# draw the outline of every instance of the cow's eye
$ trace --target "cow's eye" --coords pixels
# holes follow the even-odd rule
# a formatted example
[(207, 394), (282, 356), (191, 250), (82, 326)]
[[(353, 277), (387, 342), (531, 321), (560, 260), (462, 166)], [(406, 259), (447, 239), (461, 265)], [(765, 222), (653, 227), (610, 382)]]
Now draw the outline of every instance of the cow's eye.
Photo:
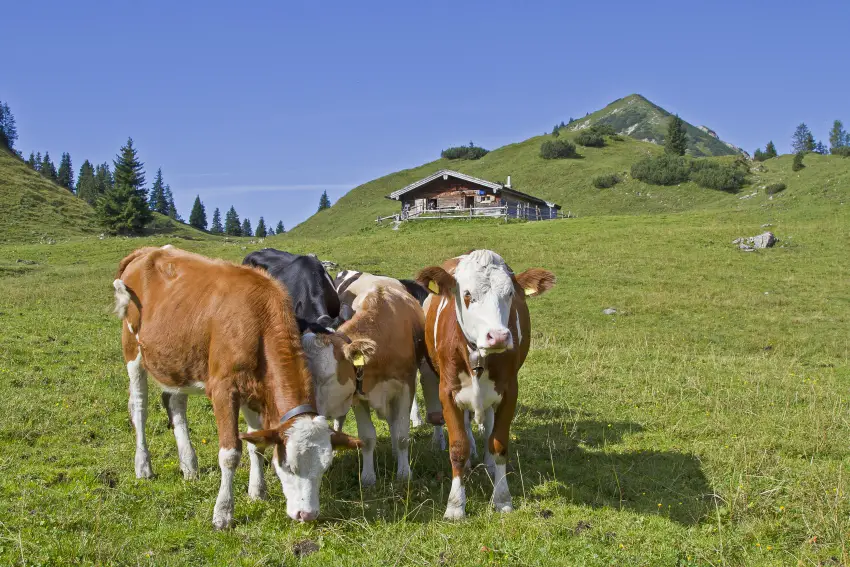
[(476, 302), (475, 301), (472, 297), (469, 291), (465, 291), (464, 294), (464, 302), (467, 307), (472, 303)]

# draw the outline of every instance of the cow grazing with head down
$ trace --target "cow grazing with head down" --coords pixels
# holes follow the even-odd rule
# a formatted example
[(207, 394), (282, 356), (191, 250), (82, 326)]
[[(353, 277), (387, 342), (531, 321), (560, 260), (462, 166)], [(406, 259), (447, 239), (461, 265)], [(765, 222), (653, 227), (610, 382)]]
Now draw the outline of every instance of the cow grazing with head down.
[[(397, 458), (397, 479), (407, 479), (410, 472), (408, 452), (410, 425), (408, 417), (414, 392), (416, 372), (424, 353), (424, 317), (421, 307), (409, 293), (391, 287), (377, 286), (362, 295), (356, 314), (339, 328), (339, 334), (305, 334), (302, 339), (309, 366), (316, 386), (316, 397), (320, 414), (335, 418), (345, 415), (353, 405), (360, 440), (363, 444), (362, 485), (375, 484), (374, 453), (377, 435), (370, 416), (370, 408), (389, 424), (392, 446)], [(349, 337), (347, 341), (339, 336)]]
[(474, 439), (469, 428), (468, 413), (472, 413), (476, 422), (484, 426), (487, 442), (485, 464), (494, 481), (492, 502), (496, 510), (504, 512), (513, 510), (506, 475), (510, 427), (516, 407), (518, 391), (517, 373), (528, 355), (530, 344), (530, 319), (525, 297), (539, 295), (554, 286), (555, 278), (551, 272), (534, 267), (516, 276), (497, 253), (487, 250), (478, 250), (448, 261), (441, 267), (429, 267), (420, 271), (417, 280), (434, 294), (426, 303), (426, 342), (429, 356), (439, 373), (439, 393), (448, 430), (453, 481), (444, 518), (464, 518), (466, 498), (462, 475), (468, 464)]
[[(252, 465), (258, 464), (259, 477), (252, 466), (249, 494), (253, 499), (265, 496), (261, 456), (256, 446), (274, 445), (273, 464), (287, 500), (287, 513), (291, 518), (303, 521), (315, 520), (319, 511), (319, 489), (322, 476), (331, 464), (334, 447), (359, 447), (358, 440), (331, 430), (327, 420), (316, 412), (313, 384), (305, 362), (299, 334), (288, 295), (277, 281), (260, 271), (167, 247), (138, 249), (121, 261), (114, 284), (117, 314), (122, 318), (122, 345), (130, 381), (130, 414), (136, 433), (135, 475), (140, 479), (153, 476), (145, 435), (148, 373), (170, 394), (168, 408), (177, 442), (180, 466), (186, 478), (198, 477), (197, 459), (189, 437), (186, 415), (187, 394), (204, 392), (212, 403), (218, 429), (221, 482), (212, 520), (217, 529), (231, 526), (233, 514), (232, 480), (241, 455), (241, 438), (248, 441)], [(249, 433), (240, 435), (237, 427), (240, 407), (248, 425)]]
[(290, 296), (300, 331), (324, 332), (325, 329), (334, 328), (340, 323), (340, 302), (332, 280), (319, 259), (313, 255), (299, 255), (271, 248), (267, 248), (247, 254), (242, 264), (262, 269), (281, 282), (286, 288)]
[[(428, 291), (414, 280), (398, 279), (351, 270), (344, 270), (337, 274), (334, 285), (340, 298), (342, 318), (348, 319), (358, 310), (366, 294), (377, 285), (395, 289), (402, 293), (407, 292), (421, 305), (429, 295)], [(427, 420), (434, 428), (432, 443), (435, 447), (445, 449), (445, 442), (442, 426), (444, 422), (438, 392), (438, 378), (423, 354), (423, 359), (420, 364), (420, 379), (427, 412)], [(410, 419), (414, 427), (419, 427), (422, 423), (415, 395), (411, 407)]]

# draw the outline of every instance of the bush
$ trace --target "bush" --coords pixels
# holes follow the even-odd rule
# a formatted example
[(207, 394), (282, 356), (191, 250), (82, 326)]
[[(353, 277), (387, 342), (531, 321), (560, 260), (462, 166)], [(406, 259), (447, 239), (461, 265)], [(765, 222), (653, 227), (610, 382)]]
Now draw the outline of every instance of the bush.
[(631, 174), (634, 178), (649, 184), (658, 185), (674, 185), (688, 180), (690, 172), (690, 167), (688, 161), (684, 158), (679, 156), (668, 154), (655, 157), (649, 157), (639, 161), (632, 165), (631, 170)]
[(467, 146), (451, 147), (442, 151), (440, 157), (451, 160), (460, 159), (476, 160), (486, 155), (489, 151), (481, 147), (475, 146), (472, 142)]
[(613, 126), (609, 124), (597, 123), (589, 128), (589, 130), (603, 136), (615, 136), (616, 132)]
[(590, 129), (586, 129), (581, 131), (575, 138), (575, 142), (582, 146), (595, 147), (602, 147), (605, 145), (604, 138), (602, 135)]
[(805, 166), (803, 160), (805, 153), (801, 151), (795, 154), (792, 165), (792, 170), (796, 172), (802, 170)]
[(768, 156), (766, 152), (764, 152), (759, 148), (760, 149), (756, 149), (753, 158), (755, 161), (760, 162), (766, 161), (771, 156)]
[(573, 158), (578, 157), (576, 150), (576, 146), (572, 143), (566, 140), (557, 139), (559, 140), (546, 141), (541, 144), (540, 151), (540, 156), (545, 159), (554, 159)]
[(782, 192), (786, 189), (786, 183), (773, 183), (775, 184), (768, 185), (765, 189), (766, 194), (771, 195)]
[(622, 180), (620, 176), (616, 174), (608, 174), (606, 175), (601, 175), (593, 178), (592, 182), (594, 186), (599, 189), (610, 188), (621, 182)]
[(737, 163), (729, 165), (710, 161), (697, 160), (692, 163), (690, 179), (702, 187), (706, 188), (731, 192), (736, 192), (743, 186), (746, 181), (746, 171)]
[(620, 142), (624, 140), (624, 138), (618, 134), (613, 134), (615, 135), (611, 135), (610, 138), (613, 142), (614, 141)]
[(831, 153), (832, 155), (836, 155), (844, 157), (850, 157), (850, 146), (841, 146), (834, 148), (832, 148)]

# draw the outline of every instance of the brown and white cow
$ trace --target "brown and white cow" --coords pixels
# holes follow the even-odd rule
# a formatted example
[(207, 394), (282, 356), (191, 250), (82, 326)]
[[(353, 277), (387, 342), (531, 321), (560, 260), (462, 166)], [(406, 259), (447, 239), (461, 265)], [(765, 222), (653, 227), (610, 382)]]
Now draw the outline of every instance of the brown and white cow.
[(515, 276), (500, 255), (488, 250), (478, 250), (448, 261), (441, 267), (427, 267), (418, 274), (418, 282), (435, 294), (426, 302), (426, 342), (430, 358), (439, 373), (440, 385), (439, 393), (448, 430), (453, 481), (445, 514), (446, 520), (465, 517), (466, 498), (462, 475), (468, 465), (474, 441), (469, 426), (468, 411), (479, 425), (483, 424), (487, 439), (485, 464), (494, 481), (492, 502), (496, 510), (507, 513), (513, 509), (506, 477), (510, 428), (517, 402), (518, 388), (517, 374), (527, 356), (530, 345), (530, 317), (525, 298), (543, 293), (554, 285), (555, 277), (551, 272), (535, 267)]
[[(316, 412), (313, 384), (304, 359), (299, 333), (289, 297), (281, 284), (263, 272), (168, 247), (139, 249), (122, 260), (114, 284), (117, 314), (123, 319), (122, 345), (130, 381), (130, 413), (136, 432), (135, 468), (138, 479), (153, 476), (144, 430), (147, 413), (147, 377), (149, 373), (170, 394), (168, 407), (177, 443), (181, 470), (186, 478), (198, 477), (197, 460), (189, 437), (186, 416), (187, 394), (204, 392), (212, 402), (218, 430), (221, 482), (212, 522), (218, 529), (231, 526), (233, 514), (232, 480), (241, 455), (241, 438), (248, 441), (252, 465), (263, 459), (256, 446), (274, 445), (273, 463), (287, 500), (287, 513), (291, 518), (303, 521), (315, 520), (319, 511), (319, 489), (321, 477), (331, 464), (334, 447), (357, 447), (360, 441), (331, 430), (327, 420)], [(261, 466), (251, 472), (250, 497), (263, 498), (265, 490)], [(238, 429), (240, 406), (250, 431), (240, 436)]]
[(418, 366), (424, 354), (424, 315), (418, 302), (406, 292), (391, 287), (377, 286), (363, 294), (354, 317), (339, 327), (338, 334), (304, 334), (302, 341), (315, 386), (319, 414), (334, 418), (345, 415), (353, 405), (360, 440), (363, 444), (362, 485), (375, 484), (374, 453), (377, 436), (371, 418), (370, 408), (389, 424), (393, 450), (397, 458), (397, 479), (407, 479), (410, 473), (408, 450), (410, 429), (409, 416)]

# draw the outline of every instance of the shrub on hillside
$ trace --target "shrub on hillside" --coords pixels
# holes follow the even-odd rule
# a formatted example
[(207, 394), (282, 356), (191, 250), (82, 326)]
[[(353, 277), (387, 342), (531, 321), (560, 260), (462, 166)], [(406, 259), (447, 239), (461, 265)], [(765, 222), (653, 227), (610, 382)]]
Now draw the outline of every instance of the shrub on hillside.
[(766, 194), (773, 195), (781, 192), (786, 189), (786, 183), (773, 183), (775, 184), (768, 185), (765, 189)]
[(558, 139), (542, 142), (540, 149), (540, 156), (545, 159), (554, 159), (573, 158), (578, 157), (575, 145), (567, 140)]
[(472, 142), (467, 146), (451, 147), (442, 151), (440, 156), (443, 158), (453, 160), (460, 159), (475, 160), (479, 159), (488, 153), (489, 151), (481, 147), (475, 146)]
[(802, 170), (805, 166), (803, 162), (803, 157), (804, 159), (805, 152), (801, 151), (796, 153), (793, 160), (792, 166), (792, 170), (796, 172)]
[(603, 136), (613, 136), (617, 134), (613, 126), (609, 124), (597, 123), (589, 128), (589, 130)]
[(588, 147), (603, 147), (605, 144), (603, 135), (590, 129), (583, 130), (576, 136), (575, 141), (577, 144)]
[(594, 186), (599, 189), (610, 188), (621, 182), (622, 180), (620, 176), (616, 174), (607, 174), (605, 175), (601, 175), (593, 178), (592, 182)]
[(695, 160), (691, 166), (691, 172), (690, 179), (702, 187), (706, 188), (731, 192), (736, 192), (743, 186), (746, 181), (746, 171), (737, 164), (724, 164), (712, 161), (700, 160)]
[(610, 136), (610, 140), (620, 142), (624, 140), (624, 138), (618, 134), (614, 134)]
[(832, 155), (836, 155), (844, 157), (850, 157), (850, 146), (842, 146), (838, 147), (832, 148), (831, 153)]
[(649, 184), (658, 185), (674, 185), (688, 180), (690, 172), (690, 167), (688, 161), (682, 157), (670, 154), (666, 154), (655, 157), (649, 157), (641, 160), (632, 165), (631, 170), (631, 174), (634, 178)]

